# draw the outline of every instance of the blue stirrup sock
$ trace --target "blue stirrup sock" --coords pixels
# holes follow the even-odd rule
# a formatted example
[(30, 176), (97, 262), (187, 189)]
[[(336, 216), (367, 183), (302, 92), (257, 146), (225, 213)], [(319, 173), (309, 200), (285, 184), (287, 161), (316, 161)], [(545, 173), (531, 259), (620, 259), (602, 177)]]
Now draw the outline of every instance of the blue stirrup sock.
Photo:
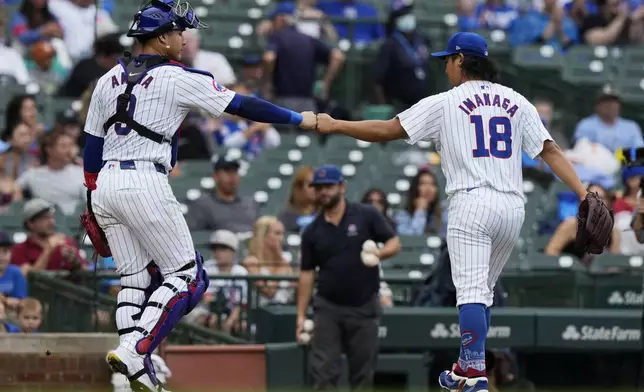
[(461, 344), (459, 358), (456, 367), (454, 371), (457, 375), (471, 377), (484, 377), (486, 374), (485, 349), (485, 341), (489, 327), (490, 313), (484, 304), (464, 304), (459, 307), (459, 321), (461, 337)]
[(489, 329), (491, 325), (491, 307), (487, 307), (485, 310), (486, 318), (487, 329), (489, 333)]

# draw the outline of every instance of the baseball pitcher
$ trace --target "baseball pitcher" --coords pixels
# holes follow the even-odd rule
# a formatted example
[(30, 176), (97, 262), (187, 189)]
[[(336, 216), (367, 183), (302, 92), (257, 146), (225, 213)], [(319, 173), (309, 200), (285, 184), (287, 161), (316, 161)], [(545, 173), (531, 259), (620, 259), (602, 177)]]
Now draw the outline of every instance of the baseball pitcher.
[(569, 162), (543, 125), (534, 106), (519, 93), (495, 82), (498, 72), (488, 57), (487, 44), (482, 36), (472, 33), (457, 33), (449, 39), (446, 50), (432, 55), (444, 59), (448, 80), (454, 87), (447, 92), (427, 97), (389, 121), (367, 121), (351, 122), (335, 120), (324, 114), (318, 115), (317, 131), (323, 133), (340, 133), (365, 141), (378, 142), (406, 139), (411, 145), (423, 139), (434, 142), (441, 156), (441, 166), (447, 181), (446, 189), (449, 199), (449, 221), (446, 238), (451, 261), (453, 281), (456, 289), (461, 337), (460, 356), (453, 369), (443, 371), (438, 382), (445, 390), (466, 392), (488, 392), (485, 363), (485, 340), (490, 324), (490, 312), (495, 284), (517, 241), (524, 218), (525, 197), (522, 188), (521, 152), (525, 151), (533, 158), (541, 156), (554, 173), (580, 197), (577, 240), (581, 247), (591, 253), (602, 253), (612, 232), (613, 220), (611, 214), (596, 194), (588, 193)]

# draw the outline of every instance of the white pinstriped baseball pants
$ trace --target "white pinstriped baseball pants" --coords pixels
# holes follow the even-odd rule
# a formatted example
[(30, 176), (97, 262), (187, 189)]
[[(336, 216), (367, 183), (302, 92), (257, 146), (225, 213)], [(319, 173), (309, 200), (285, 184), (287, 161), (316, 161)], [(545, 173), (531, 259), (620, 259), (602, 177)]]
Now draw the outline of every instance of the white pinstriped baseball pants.
[(108, 162), (99, 173), (97, 189), (92, 192), (92, 207), (98, 223), (104, 230), (112, 252), (118, 273), (125, 275), (136, 273), (144, 269), (153, 260), (165, 276), (178, 270), (195, 258), (194, 246), (189, 229), (181, 211), (180, 205), (176, 199), (168, 182), (167, 175), (157, 172), (151, 162), (136, 161), (136, 170), (122, 170), (117, 162)]
[(447, 242), (451, 264), (452, 278), (456, 289), (457, 306), (469, 303), (482, 303), (488, 307), (493, 305), (493, 293), (495, 285), (517, 242), (525, 216), (524, 201), (520, 196), (496, 191), (490, 188), (475, 188), (469, 192), (459, 191), (450, 197), (448, 213)]

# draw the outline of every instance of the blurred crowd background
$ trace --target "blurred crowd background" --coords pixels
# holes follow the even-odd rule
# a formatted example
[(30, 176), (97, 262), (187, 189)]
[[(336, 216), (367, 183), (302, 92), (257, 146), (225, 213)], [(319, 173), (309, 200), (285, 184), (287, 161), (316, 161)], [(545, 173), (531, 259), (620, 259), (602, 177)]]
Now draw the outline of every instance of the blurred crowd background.
[[(622, 168), (614, 153), (621, 148), (643, 147), (641, 104), (644, 100), (644, 3), (640, 0), (305, 0), (290, 2), (269, 0), (195, 0), (192, 6), (211, 29), (185, 32), (184, 64), (211, 72), (220, 83), (237, 92), (261, 97), (297, 111), (315, 110), (346, 119), (388, 119), (424, 97), (447, 89), (442, 62), (431, 59), (430, 52), (442, 48), (451, 32), (472, 30), (485, 36), (502, 72), (502, 81), (533, 101), (544, 123), (575, 166), (581, 178), (614, 208), (616, 226), (606, 254), (592, 259), (575, 248), (577, 198), (539, 161), (524, 156), (524, 189), (528, 197), (525, 225), (507, 269), (516, 271), (572, 269), (590, 274), (600, 271), (629, 274), (641, 267), (644, 249), (628, 229), (633, 214), (644, 210), (636, 198), (644, 170)], [(204, 254), (211, 274), (279, 276), (286, 280), (215, 280), (203, 305), (190, 315), (192, 323), (242, 336), (253, 333), (245, 318), (251, 285), (259, 291), (254, 306), (294, 303), (296, 283), (286, 277), (297, 275), (299, 235), (316, 214), (315, 197), (309, 185), (315, 165), (336, 163), (348, 180), (347, 200), (371, 204), (380, 210), (402, 238), (403, 252), (382, 266), (383, 277), (404, 276), (427, 280), (432, 288), (421, 296), (402, 294), (383, 282), (381, 293), (384, 306), (452, 306), (441, 292), (452, 283), (442, 275), (447, 258), (442, 240), (449, 220), (440, 159), (429, 142), (410, 147), (403, 143), (369, 144), (342, 137), (323, 137), (286, 127), (252, 122), (228, 115), (213, 119), (195, 111), (180, 126), (179, 162), (169, 179), (182, 206), (197, 248)], [(85, 207), (82, 164), (84, 120), (94, 84), (126, 50), (136, 53), (140, 48), (125, 35), (140, 2), (129, 0), (0, 0), (0, 326), (0, 330), (29, 332), (39, 330), (45, 309), (27, 282), (31, 270), (67, 271), (66, 280), (78, 283), (77, 274), (96, 268), (114, 272), (113, 259), (92, 260), (93, 250), (80, 231), (78, 217)], [(118, 290), (118, 279), (101, 280), (101, 292), (113, 296)], [(523, 306), (535, 300), (504, 293), (501, 301)], [(110, 311), (94, 315), (103, 325), (112, 325)], [(558, 306), (565, 301), (553, 299), (547, 305)]]

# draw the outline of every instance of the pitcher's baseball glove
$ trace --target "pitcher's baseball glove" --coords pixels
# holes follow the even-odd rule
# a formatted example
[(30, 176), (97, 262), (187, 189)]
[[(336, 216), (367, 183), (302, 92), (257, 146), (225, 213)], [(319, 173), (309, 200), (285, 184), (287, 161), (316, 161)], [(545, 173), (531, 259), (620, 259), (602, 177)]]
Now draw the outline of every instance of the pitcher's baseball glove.
[(580, 204), (577, 219), (578, 224), (577, 229), (576, 242), (578, 247), (586, 252), (593, 254), (602, 254), (611, 237), (614, 222), (613, 218), (613, 214), (595, 192), (589, 192), (584, 200)]

